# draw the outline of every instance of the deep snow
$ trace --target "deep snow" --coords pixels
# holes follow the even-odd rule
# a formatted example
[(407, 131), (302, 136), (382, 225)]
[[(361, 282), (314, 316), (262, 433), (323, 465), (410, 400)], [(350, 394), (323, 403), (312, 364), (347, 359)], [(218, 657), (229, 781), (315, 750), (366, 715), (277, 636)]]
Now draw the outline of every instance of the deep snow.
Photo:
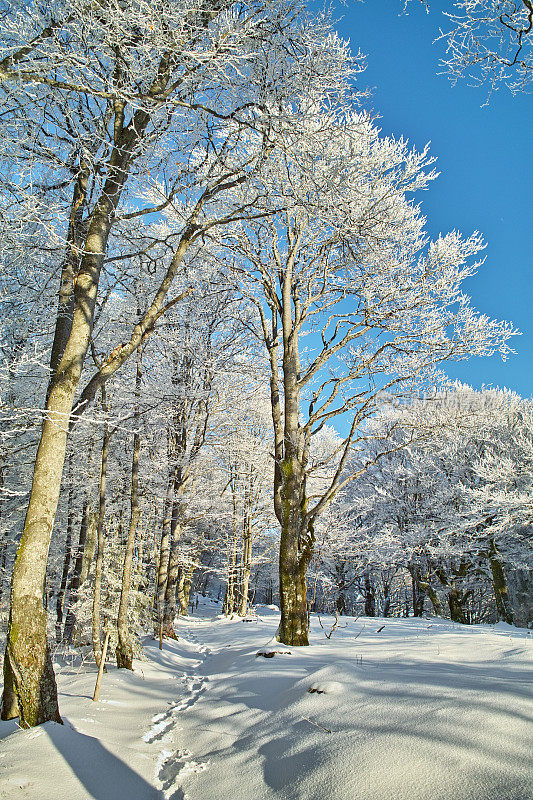
[[(61, 666), (58, 677), (64, 726), (49, 723), (33, 730), (19, 730), (14, 722), (0, 723), (0, 798), (30, 798), (34, 800), (147, 800), (152, 797), (179, 800), (460, 800), (533, 800), (531, 659), (533, 642), (530, 632), (504, 625), (467, 627), (436, 620), (343, 618), (328, 640), (331, 619), (313, 620), (310, 648), (282, 648), (273, 638), (279, 617), (272, 608), (259, 607), (257, 619), (217, 619), (218, 606), (206, 602), (199, 615), (178, 621), (179, 642), (165, 642), (162, 654), (154, 641), (146, 640), (147, 661), (136, 661), (134, 674), (112, 668), (104, 676), (100, 702), (91, 702), (96, 669)], [(266, 658), (256, 653), (282, 651)]]

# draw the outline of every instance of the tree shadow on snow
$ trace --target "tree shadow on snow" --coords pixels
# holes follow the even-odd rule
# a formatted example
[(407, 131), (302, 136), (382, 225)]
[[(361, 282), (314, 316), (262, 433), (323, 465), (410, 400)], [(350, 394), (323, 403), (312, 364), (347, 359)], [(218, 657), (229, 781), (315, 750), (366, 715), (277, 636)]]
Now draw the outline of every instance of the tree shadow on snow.
[(65, 724), (47, 723), (44, 727), (46, 733), (78, 779), (82, 783), (90, 797), (96, 800), (152, 800), (162, 800), (163, 794), (122, 761), (110, 752), (95, 738), (79, 732), (72, 728), (64, 717)]

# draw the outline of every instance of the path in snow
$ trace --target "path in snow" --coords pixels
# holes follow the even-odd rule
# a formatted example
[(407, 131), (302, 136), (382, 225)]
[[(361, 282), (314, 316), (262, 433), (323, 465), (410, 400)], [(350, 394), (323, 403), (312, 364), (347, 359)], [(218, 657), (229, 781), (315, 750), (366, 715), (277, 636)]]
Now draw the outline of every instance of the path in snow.
[[(165, 641), (162, 653), (152, 639), (146, 644), (147, 661), (135, 661), (135, 672), (111, 669), (104, 678), (100, 703), (91, 702), (95, 667), (59, 669), (60, 702), (66, 725), (48, 724), (29, 731), (17, 730), (14, 722), (0, 724), (0, 798), (31, 800), (338, 800), (533, 800), (531, 659), (533, 644), (530, 632), (503, 625), (469, 627), (436, 620), (344, 618), (329, 640), (314, 619), (310, 648), (281, 648), (273, 639), (279, 617), (272, 609), (262, 609), (257, 621), (212, 619), (217, 608), (213, 603), (200, 610), (200, 616), (178, 620), (179, 642)], [(271, 658), (257, 657), (257, 651), (285, 650)]]
[(134, 661), (135, 672), (110, 668), (103, 679), (100, 702), (95, 703), (91, 700), (96, 674), (95, 665), (86, 667), (55, 664), (59, 690), (59, 700), (64, 726), (50, 723), (31, 730), (20, 730), (15, 721), (0, 723), (0, 799), (5, 800), (162, 800), (169, 797), (179, 798), (178, 777), (202, 766), (192, 762), (188, 752), (174, 744), (174, 737), (179, 734), (179, 717), (201, 695), (206, 679), (195, 674), (208, 654), (207, 649), (183, 637), (177, 642), (165, 642), (162, 653), (154, 640), (148, 639), (144, 645), (148, 659)]

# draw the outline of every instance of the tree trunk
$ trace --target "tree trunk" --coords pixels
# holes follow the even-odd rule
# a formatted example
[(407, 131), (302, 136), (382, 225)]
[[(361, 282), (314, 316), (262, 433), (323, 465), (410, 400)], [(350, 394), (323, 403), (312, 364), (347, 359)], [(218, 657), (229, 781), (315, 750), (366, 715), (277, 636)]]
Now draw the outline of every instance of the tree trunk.
[(428, 581), (419, 581), (420, 588), (424, 591), (426, 595), (429, 599), (433, 607), (434, 612), (436, 616), (444, 617), (444, 612), (442, 603), (435, 589), (431, 585)]
[[(46, 615), (43, 605), (43, 591), (48, 553), (58, 501), (66, 448), (68, 422), (90, 335), (90, 324), (78, 319), (70, 338), (55, 381), (49, 395), (40, 444), (36, 456), (32, 488), (24, 526), (14, 566), (5, 660), (6, 679), (2, 714), (4, 718), (16, 717), (16, 709), (22, 726), (33, 726), (49, 720), (60, 721), (57, 699), (57, 691), (46, 634)], [(86, 306), (94, 306), (93, 288), (86, 280), (80, 279), (80, 292), (89, 295), (83, 301), (84, 317), (87, 313)]]
[(228, 545), (227, 582), (223, 606), (223, 613), (228, 616), (232, 615), (236, 609), (237, 601), (236, 595), (237, 589), (237, 530), (235, 510), (234, 511), (233, 526), (231, 539)]
[[(92, 635), (93, 651), (96, 662), (99, 668), (102, 655), (100, 614), (101, 604), (101, 590), (103, 569), (104, 547), (105, 542), (104, 533), (105, 507), (108, 450), (111, 435), (107, 423), (105, 425), (102, 445), (98, 513), (96, 529), (97, 555), (95, 568), (93, 601), (92, 610)], [(102, 390), (102, 403), (105, 411), (107, 411), (105, 395), (105, 390)]]
[(155, 608), (157, 612), (154, 627), (154, 636), (159, 639), (163, 624), (164, 606), (168, 574), (170, 550), (171, 517), (173, 502), (174, 478), (172, 471), (168, 479), (164, 513), (162, 524), (162, 531), (159, 552), (159, 560), (157, 573), (156, 596)]
[(245, 616), (248, 611), (248, 603), (249, 585), (251, 570), (252, 546), (252, 540), (251, 521), (247, 513), (243, 533), (243, 546), (242, 559), (241, 578), (238, 613), (241, 616)]
[(512, 610), (508, 594), (507, 584), (501, 556), (497, 549), (494, 539), (490, 539), (489, 560), (493, 582), (496, 607), (498, 619), (510, 624), (514, 624)]
[(450, 617), (452, 621), (462, 624), (468, 624), (468, 622), (465, 611), (464, 606), (465, 597), (456, 585), (453, 583), (449, 586), (448, 593), (448, 602), (450, 613)]
[(304, 522), (302, 510), (305, 506), (303, 500), (305, 488), (305, 478), (300, 462), (293, 456), (285, 459), (282, 465), (283, 485), (281, 494), (283, 507), (279, 562), (281, 619), (277, 636), (279, 641), (289, 646), (305, 646), (309, 645), (308, 632), (308, 620), (306, 575), (312, 552), (307, 530), (302, 537), (302, 529)]
[[(4, 589), (4, 578), (6, 562), (7, 541), (5, 535), (0, 531), (0, 599), (2, 598)], [(4, 499), (2, 495), (2, 491), (4, 484), (4, 466), (3, 461), (0, 461), (0, 524), (2, 519), (2, 514)]]
[[(116, 651), (117, 667), (133, 670), (133, 652), (128, 621), (128, 607), (131, 584), (132, 567), (135, 539), (140, 514), (138, 490), (139, 474), (139, 461), (141, 440), (138, 428), (140, 424), (140, 413), (137, 405), (135, 417), (135, 422), (137, 429), (134, 436), (132, 466), (130, 520), (125, 550), (120, 601), (117, 620), (118, 640)], [(136, 392), (137, 404), (139, 398), (142, 376), (141, 357), (139, 352), (137, 363), (136, 378)]]
[(184, 616), (188, 616), (188, 611), (190, 591), (193, 573), (195, 569), (194, 564), (187, 567), (181, 567), (179, 572), (178, 583), (178, 590), (177, 592), (180, 609), (180, 615)]
[(365, 570), (364, 575), (364, 589), (365, 611), (365, 616), (370, 617), (376, 617), (376, 606), (375, 589), (370, 574), (369, 570)]
[(8, 678), (4, 688), (3, 713), (13, 716), (17, 707), (22, 725), (32, 726), (48, 720), (60, 720), (57, 699), (57, 690), (46, 635), (46, 617), (43, 604), (43, 592), (48, 554), (58, 502), (66, 450), (69, 423), (75, 396), (91, 337), (100, 274), (114, 217), (131, 165), (135, 146), (144, 133), (150, 119), (149, 113), (138, 109), (131, 124), (123, 128), (118, 118), (123, 114), (123, 105), (118, 112), (116, 129), (118, 133), (110, 157), (108, 174), (101, 195), (90, 216), (83, 253), (74, 286), (74, 306), (69, 334), (48, 388), (41, 438), (35, 461), (32, 486), (23, 530), (14, 565), (11, 589), (11, 603), (6, 645), (5, 668)]
[(7, 542), (4, 537), (0, 542), (0, 600), (3, 596), (4, 582), (4, 576), (6, 572), (7, 552)]
[(424, 614), (424, 607), (425, 593), (421, 586), (422, 575), (420, 566), (417, 564), (410, 564), (408, 567), (412, 581), (412, 593), (413, 613), (415, 617), (422, 617)]
[(163, 636), (177, 640), (178, 638), (173, 626), (174, 620), (177, 614), (177, 589), (179, 573), (179, 544), (180, 530), (178, 525), (174, 531), (169, 561), (168, 574), (165, 593), (164, 604), (163, 627)]
[(78, 598), (78, 592), (82, 582), (81, 577), (88, 529), (90, 516), (90, 506), (89, 499), (86, 499), (83, 507), (81, 524), (75, 561), (69, 585), (68, 596), (68, 610), (65, 622), (63, 637), (68, 644), (72, 644), (75, 621), (75, 615), (72, 609)]
[[(293, 548), (284, 546), (284, 556), (280, 558), (280, 598), (281, 618), (277, 637), (280, 642), (292, 646), (309, 646), (308, 631), (306, 565), (299, 560)], [(292, 559), (288, 552), (289, 548), (293, 550)]]
[(391, 602), (390, 593), (390, 586), (386, 585), (384, 588), (384, 599), (382, 615), (383, 617), (388, 618), (390, 613)]
[[(65, 543), (65, 551), (61, 579), (56, 600), (56, 641), (61, 642), (63, 615), (63, 604), (71, 558), (72, 548), (73, 506), (73, 499), (74, 491), (72, 483), (70, 484), (68, 498), (67, 527)], [(71, 477), (69, 468), (69, 478)]]

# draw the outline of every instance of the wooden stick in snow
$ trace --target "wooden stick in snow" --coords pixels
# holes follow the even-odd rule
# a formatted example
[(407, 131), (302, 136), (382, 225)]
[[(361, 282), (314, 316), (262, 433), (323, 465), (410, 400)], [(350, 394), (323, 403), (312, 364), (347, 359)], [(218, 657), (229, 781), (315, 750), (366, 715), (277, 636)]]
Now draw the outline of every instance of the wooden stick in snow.
[(98, 701), (99, 697), (101, 680), (105, 666), (105, 662), (106, 658), (109, 639), (110, 635), (110, 631), (108, 629), (105, 634), (103, 649), (100, 662), (98, 674), (97, 678), (93, 697), (93, 701)]

